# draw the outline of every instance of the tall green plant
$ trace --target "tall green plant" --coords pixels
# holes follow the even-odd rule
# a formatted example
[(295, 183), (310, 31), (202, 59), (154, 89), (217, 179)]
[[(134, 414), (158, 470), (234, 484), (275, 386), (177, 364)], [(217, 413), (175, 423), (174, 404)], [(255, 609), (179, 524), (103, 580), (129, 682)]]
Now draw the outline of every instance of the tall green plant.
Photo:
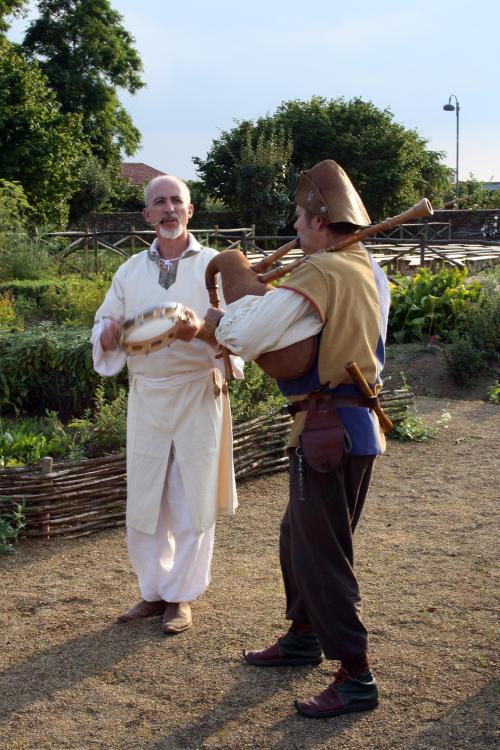
[(457, 326), (462, 316), (466, 314), (475, 300), (479, 299), (481, 284), (478, 280), (467, 281), (467, 270), (445, 269), (434, 275), (425, 267), (415, 276), (398, 278), (399, 284), (392, 288), (392, 303), (389, 318), (389, 335), (397, 342), (423, 341), (429, 336), (435, 335), (446, 339)]

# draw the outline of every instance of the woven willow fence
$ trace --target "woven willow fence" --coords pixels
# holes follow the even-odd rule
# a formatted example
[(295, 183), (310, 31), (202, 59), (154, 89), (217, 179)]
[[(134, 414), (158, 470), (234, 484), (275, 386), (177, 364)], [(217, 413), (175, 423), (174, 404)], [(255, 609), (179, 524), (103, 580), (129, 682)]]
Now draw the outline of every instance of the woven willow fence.
[[(17, 504), (23, 504), (26, 524), (22, 535), (46, 540), (60, 536), (77, 537), (124, 525), (125, 520), (126, 474), (125, 456), (121, 454), (51, 465), (51, 460), (44, 459), (41, 467), (26, 467), (0, 470), (0, 513), (12, 510)], [(285, 469), (288, 465), (288, 458), (284, 450), (292, 418), (285, 413), (275, 412), (266, 416), (257, 418), (234, 427), (234, 464), (237, 479)], [(380, 399), (386, 412), (395, 423), (403, 419), (414, 398), (412, 393), (402, 390), (382, 391)]]

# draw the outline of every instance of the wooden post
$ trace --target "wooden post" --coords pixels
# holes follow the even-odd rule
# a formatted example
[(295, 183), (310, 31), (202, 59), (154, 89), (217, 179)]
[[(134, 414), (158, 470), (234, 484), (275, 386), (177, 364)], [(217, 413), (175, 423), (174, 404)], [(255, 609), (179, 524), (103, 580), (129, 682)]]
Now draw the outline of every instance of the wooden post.
[[(50, 537), (50, 515), (48, 511), (42, 515), (40, 519), (40, 531), (43, 538), (48, 540)], [(40, 464), (40, 472), (43, 477), (50, 477), (52, 472), (53, 464), (53, 458), (48, 456), (41, 459)]]
[(94, 271), (97, 275), (98, 271), (98, 244), (96, 227), (94, 225), (93, 230), (93, 240), (94, 262)]
[(136, 247), (135, 226), (131, 226), (131, 255), (135, 255)]
[(90, 228), (88, 226), (86, 230), (86, 235), (83, 239), (83, 257), (84, 261), (85, 273), (89, 272), (88, 271), (87, 269), (88, 263), (88, 249), (90, 232)]
[(425, 260), (425, 254), (426, 240), (423, 236), (420, 240), (420, 267), (424, 268)]

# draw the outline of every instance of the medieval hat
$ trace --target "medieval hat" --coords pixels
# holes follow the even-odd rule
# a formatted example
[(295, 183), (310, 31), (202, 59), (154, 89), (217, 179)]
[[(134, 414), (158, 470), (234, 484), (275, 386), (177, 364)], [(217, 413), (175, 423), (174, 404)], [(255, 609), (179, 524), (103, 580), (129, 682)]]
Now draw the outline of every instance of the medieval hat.
[(307, 170), (300, 173), (295, 196), (296, 203), (314, 214), (326, 219), (330, 223), (348, 222), (355, 225), (362, 226), (370, 224), (370, 219), (361, 199), (344, 170), (334, 160), (324, 160)]

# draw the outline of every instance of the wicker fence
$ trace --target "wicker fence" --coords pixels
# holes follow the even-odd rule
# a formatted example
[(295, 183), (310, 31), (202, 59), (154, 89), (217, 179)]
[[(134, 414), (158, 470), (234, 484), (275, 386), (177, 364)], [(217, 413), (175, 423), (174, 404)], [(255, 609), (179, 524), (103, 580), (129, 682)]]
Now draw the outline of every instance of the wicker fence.
[[(125, 455), (121, 454), (52, 465), (45, 459), (41, 467), (12, 468), (0, 471), (0, 513), (11, 510), (18, 504), (23, 504), (26, 523), (23, 536), (48, 540), (59, 536), (72, 537), (84, 536), (98, 531), (125, 525), (126, 471)], [(234, 427), (234, 464), (237, 479), (285, 469), (288, 465), (288, 459), (284, 449), (292, 420), (286, 413), (275, 412)], [(384, 409), (395, 423), (403, 419), (414, 398), (412, 393), (402, 390), (382, 391), (380, 399)]]

